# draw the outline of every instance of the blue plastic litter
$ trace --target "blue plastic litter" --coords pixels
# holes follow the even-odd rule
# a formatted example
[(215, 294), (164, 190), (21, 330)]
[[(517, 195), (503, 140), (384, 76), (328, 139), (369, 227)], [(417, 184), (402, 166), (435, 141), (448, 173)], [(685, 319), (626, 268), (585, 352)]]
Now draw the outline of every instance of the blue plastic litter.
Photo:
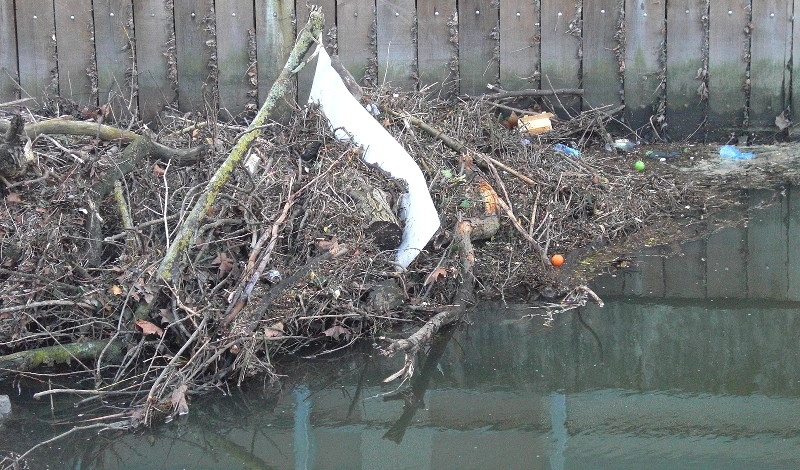
[(742, 152), (734, 146), (730, 145), (723, 145), (720, 149), (719, 153), (722, 158), (737, 160), (747, 160), (751, 159), (755, 157), (754, 153)]
[(580, 157), (581, 153), (579, 150), (572, 148), (563, 144), (556, 144), (555, 146), (554, 144), (554, 149), (559, 152), (561, 152), (567, 154), (571, 156)]

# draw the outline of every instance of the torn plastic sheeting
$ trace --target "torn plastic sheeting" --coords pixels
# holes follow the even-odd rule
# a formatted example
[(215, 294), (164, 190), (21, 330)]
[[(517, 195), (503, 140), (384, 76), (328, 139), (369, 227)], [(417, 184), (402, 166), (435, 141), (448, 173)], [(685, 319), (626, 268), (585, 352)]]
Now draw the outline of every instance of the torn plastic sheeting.
[(402, 195), (400, 202), (401, 212), (400, 217), (405, 221), (402, 241), (397, 250), (396, 259), (397, 263), (406, 269), (440, 227), (439, 217), (429, 193), (427, 183), (420, 168), (408, 153), (383, 127), (349, 92), (338, 74), (331, 65), (331, 60), (324, 48), (320, 47), (318, 53), (318, 61), (310, 95), (309, 102), (318, 104), (338, 140), (351, 141), (363, 148), (363, 158), (365, 162), (376, 165), (393, 177), (404, 180), (407, 184), (408, 191)]

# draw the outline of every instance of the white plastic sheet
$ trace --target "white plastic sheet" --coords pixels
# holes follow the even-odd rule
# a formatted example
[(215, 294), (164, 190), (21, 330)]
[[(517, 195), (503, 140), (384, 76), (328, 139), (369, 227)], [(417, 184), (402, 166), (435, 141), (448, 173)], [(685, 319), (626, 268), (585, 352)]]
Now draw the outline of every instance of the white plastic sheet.
[(406, 269), (440, 227), (440, 221), (428, 189), (427, 183), (420, 168), (409, 154), (357, 100), (352, 96), (331, 64), (331, 60), (324, 48), (320, 47), (318, 53), (318, 60), (309, 100), (318, 105), (328, 121), (336, 137), (341, 140), (351, 141), (364, 149), (363, 158), (365, 162), (376, 165), (393, 177), (404, 180), (407, 184), (408, 192), (403, 194), (400, 202), (401, 212), (400, 217), (405, 223), (402, 241), (397, 250), (396, 262)]

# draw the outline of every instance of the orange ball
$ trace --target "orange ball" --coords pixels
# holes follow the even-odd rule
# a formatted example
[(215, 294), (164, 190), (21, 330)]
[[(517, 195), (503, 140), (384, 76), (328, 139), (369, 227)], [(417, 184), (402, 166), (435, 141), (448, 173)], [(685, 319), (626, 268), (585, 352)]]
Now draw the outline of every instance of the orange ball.
[(564, 257), (560, 254), (556, 254), (551, 257), (551, 262), (553, 266), (559, 266), (563, 265), (565, 261)]

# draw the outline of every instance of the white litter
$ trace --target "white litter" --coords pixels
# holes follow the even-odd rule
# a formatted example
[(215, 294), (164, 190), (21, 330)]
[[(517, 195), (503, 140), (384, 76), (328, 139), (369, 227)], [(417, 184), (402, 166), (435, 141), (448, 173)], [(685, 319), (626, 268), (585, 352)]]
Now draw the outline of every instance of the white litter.
[(401, 211), (400, 216), (405, 225), (401, 243), (397, 250), (396, 262), (405, 269), (413, 261), (440, 227), (440, 221), (429, 192), (427, 183), (420, 168), (409, 154), (357, 100), (352, 96), (331, 64), (331, 60), (324, 48), (320, 47), (318, 52), (317, 65), (309, 100), (320, 107), (337, 139), (351, 141), (363, 149), (363, 160), (370, 164), (374, 164), (395, 178), (404, 180), (407, 184), (408, 191), (402, 195), (400, 202)]

